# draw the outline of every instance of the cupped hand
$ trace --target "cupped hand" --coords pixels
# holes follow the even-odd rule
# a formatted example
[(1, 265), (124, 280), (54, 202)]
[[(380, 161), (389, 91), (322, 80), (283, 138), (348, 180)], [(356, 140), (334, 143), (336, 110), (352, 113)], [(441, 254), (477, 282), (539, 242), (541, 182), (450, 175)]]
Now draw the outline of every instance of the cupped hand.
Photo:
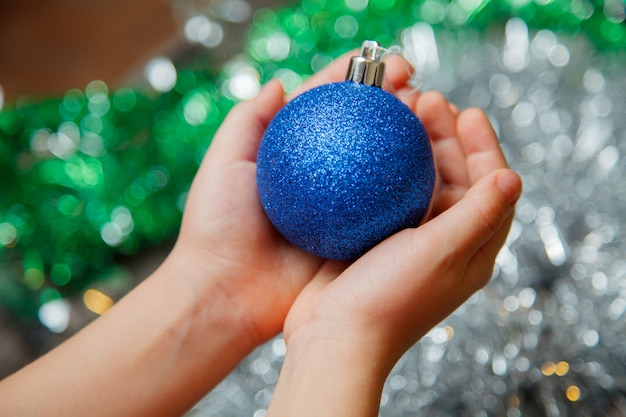
[[(166, 263), (174, 275), (191, 284), (198, 303), (202, 304), (202, 294), (212, 286), (217, 287), (231, 299), (234, 313), (240, 314), (243, 325), (248, 327), (252, 344), (259, 344), (281, 331), (287, 312), (304, 286), (316, 276), (327, 262), (288, 243), (269, 222), (259, 201), (256, 184), (256, 156), (262, 136), (272, 118), (291, 97), (285, 97), (280, 83), (274, 80), (265, 85), (257, 98), (239, 104), (229, 113), (216, 135), (197, 173), (189, 193), (180, 234), (176, 245)], [(307, 80), (294, 95), (325, 83), (343, 80), (348, 66), (349, 53)], [(387, 81), (396, 89), (405, 83), (407, 75), (403, 65), (396, 65), (388, 70)], [(346, 265), (333, 263), (337, 275)]]
[(484, 112), (475, 108), (460, 111), (437, 92), (417, 93), (401, 87), (397, 96), (416, 112), (428, 132), (433, 148), (438, 178), (429, 221), (417, 228), (403, 230), (382, 242), (351, 265), (337, 277), (336, 266), (326, 265), (301, 293), (290, 312), (285, 325), (285, 338), (288, 344), (308, 343), (312, 340), (326, 340), (332, 345), (337, 343), (350, 345), (354, 354), (360, 354), (383, 367), (383, 375), (426, 332), (458, 307), (490, 279), (497, 254), (505, 241), (513, 218), (514, 206), (521, 192), (520, 177), (509, 169), (495, 133)]

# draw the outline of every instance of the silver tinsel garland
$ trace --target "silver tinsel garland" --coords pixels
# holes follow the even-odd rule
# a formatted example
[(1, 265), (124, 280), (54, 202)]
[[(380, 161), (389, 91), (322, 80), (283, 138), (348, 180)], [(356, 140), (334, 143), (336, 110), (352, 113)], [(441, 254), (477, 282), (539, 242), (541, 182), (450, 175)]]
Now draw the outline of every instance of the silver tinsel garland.
[[(478, 32), (471, 29), (448, 31), (419, 23), (403, 32), (401, 42), (408, 56), (412, 58), (422, 89), (437, 89), (461, 107), (478, 106), (486, 110), (496, 128), (511, 166), (523, 176), (525, 188), (508, 241), (499, 256), (492, 282), (425, 337), (400, 360), (387, 381), (381, 401), (381, 416), (626, 416), (626, 247), (621, 233), (626, 217), (626, 190), (622, 157), (626, 152), (626, 77), (623, 53), (599, 54), (585, 38), (563, 36), (549, 30), (531, 31), (521, 19), (511, 19), (504, 28)], [(219, 386), (186, 416), (264, 416), (286, 351), (280, 336), (255, 351)]]

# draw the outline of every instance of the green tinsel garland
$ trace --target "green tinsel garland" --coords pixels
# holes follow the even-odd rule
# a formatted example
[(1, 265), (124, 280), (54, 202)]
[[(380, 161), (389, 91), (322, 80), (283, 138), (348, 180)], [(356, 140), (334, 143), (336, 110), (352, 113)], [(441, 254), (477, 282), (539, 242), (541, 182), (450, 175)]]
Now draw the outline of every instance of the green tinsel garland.
[[(626, 27), (624, 23), (624, 6), (621, 1), (509, 0), (424, 0), (348, 0), (341, 2), (326, 0), (303, 0), (299, 5), (275, 11), (264, 9), (256, 13), (248, 36), (249, 42), (241, 57), (225, 67), (219, 75), (213, 75), (197, 64), (178, 71), (176, 87), (165, 94), (146, 89), (121, 89), (111, 93), (102, 82), (93, 82), (84, 90), (70, 90), (62, 98), (31, 102), (25, 98), (0, 112), (0, 261), (0, 304), (20, 317), (32, 319), (46, 302), (73, 294), (120, 272), (119, 255), (135, 255), (143, 249), (176, 236), (187, 190), (200, 161), (221, 121), (236, 101), (228, 92), (228, 84), (242, 66), (252, 70), (262, 82), (274, 77), (282, 78), (288, 90), (344, 52), (358, 47), (364, 39), (375, 39), (386, 45), (397, 43), (401, 31), (419, 21), (459, 31), (481, 31), (515, 16), (524, 19), (530, 27), (585, 35), (601, 50), (623, 50), (626, 46)], [(279, 52), (273, 47), (283, 45)]]

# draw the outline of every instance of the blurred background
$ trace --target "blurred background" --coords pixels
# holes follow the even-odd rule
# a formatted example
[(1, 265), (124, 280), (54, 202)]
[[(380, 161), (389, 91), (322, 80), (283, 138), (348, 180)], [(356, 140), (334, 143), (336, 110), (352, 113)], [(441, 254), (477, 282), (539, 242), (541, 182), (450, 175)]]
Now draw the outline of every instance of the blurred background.
[(168, 2), (157, 0), (112, 1), (108, 2), (63, 0), (58, 2), (46, 1), (3, 1), (0, 19), (0, 78), (5, 91), (5, 100), (12, 101), (24, 95), (47, 96), (59, 96), (71, 88), (83, 88), (92, 80), (99, 79), (116, 86), (124, 86), (137, 81), (143, 65), (154, 55), (174, 53), (182, 44), (171, 6)]
[(156, 56), (165, 55), (179, 61), (198, 53), (198, 48), (191, 44), (184, 34), (184, 22), (194, 14), (207, 13), (220, 22), (224, 31), (218, 42), (202, 51), (218, 65), (241, 48), (253, 11), (259, 8), (286, 5), (288, 0), (257, 0), (228, 2), (224, 1), (146, 0), (79, 1), (75, 0), (47, 1), (8, 1), (2, 1), (0, 20), (0, 83), (4, 89), (5, 100), (11, 102), (25, 95), (40, 97), (61, 95), (71, 88), (83, 88), (92, 80), (102, 80), (113, 88), (132, 86), (142, 82), (144, 68), (148, 61)]
[[(626, 242), (622, 236), (626, 219), (626, 191), (623, 156), (626, 152), (626, 8), (623, 0), (279, 0), (116, 0), (0, 1), (0, 379), (62, 342), (108, 309), (159, 264), (175, 240), (189, 183), (221, 120), (237, 101), (254, 96), (264, 81), (279, 77), (288, 92), (335, 57), (371, 38), (388, 47), (399, 46), (414, 68), (412, 83), (422, 89), (437, 89), (461, 107), (478, 106), (484, 108), (498, 133), (508, 160), (524, 179), (524, 190), (509, 239), (499, 256), (491, 283), (432, 331), (399, 362), (387, 382), (381, 402), (381, 416), (626, 416)], [(264, 416), (286, 349), (280, 336), (255, 350), (228, 378), (193, 409), (187, 416)]]
[[(208, 71), (219, 71), (226, 61), (243, 48), (247, 28), (255, 10), (265, 7), (274, 7), (288, 3), (280, 0), (225, 1), (145, 0), (79, 1), (75, 0), (45, 1), (3, 1), (0, 7), (0, 107), (19, 107), (23, 102), (47, 103), (65, 95), (69, 91), (83, 90), (90, 84), (113, 90), (131, 87), (140, 91), (151, 84), (147, 72), (150, 62), (159, 64), (159, 58), (167, 57), (165, 65), (184, 66), (194, 61), (203, 61), (197, 66)], [(98, 315), (79, 298), (66, 298), (72, 304), (71, 317), (62, 331), (52, 332), (28, 311), (28, 306), (13, 305), (7, 313), (7, 286), (0, 285), (4, 303), (0, 308), (0, 378), (13, 372), (73, 334)], [(146, 253), (114, 262), (123, 264), (123, 269), (115, 272), (116, 277), (106, 293), (94, 292), (96, 305), (104, 303), (104, 308), (113, 301), (110, 296), (119, 298), (154, 269), (168, 252), (175, 235), (172, 228), (157, 244), (146, 247)], [(6, 175), (0, 188), (7, 202), (5, 209), (22, 200), (14, 188), (15, 184)], [(0, 283), (9, 280), (9, 265), (14, 259), (8, 255), (5, 248)], [(196, 22), (196, 34), (205, 24), (204, 45), (194, 34), (188, 22)], [(41, 302), (17, 296), (17, 303)], [(46, 234), (37, 238), (52, 240), (51, 245), (59, 244)], [(38, 283), (29, 289), (40, 290)], [(5, 154), (9, 160), (17, 156)], [(6, 210), (0, 216), (6, 220)], [(8, 249), (13, 245), (4, 243)], [(35, 106), (38, 112), (43, 108)]]

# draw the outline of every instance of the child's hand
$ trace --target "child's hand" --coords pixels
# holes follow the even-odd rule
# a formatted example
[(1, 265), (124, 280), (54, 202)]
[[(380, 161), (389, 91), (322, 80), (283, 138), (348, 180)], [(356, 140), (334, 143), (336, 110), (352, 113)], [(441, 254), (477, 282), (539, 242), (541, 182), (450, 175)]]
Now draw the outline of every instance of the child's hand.
[(382, 385), (397, 360), (430, 329), (452, 312), (476, 291), (485, 285), (491, 276), (497, 253), (504, 243), (512, 221), (515, 203), (521, 193), (521, 182), (517, 174), (508, 169), (496, 136), (485, 114), (477, 109), (459, 110), (438, 93), (430, 92), (419, 94), (401, 90), (398, 96), (414, 110), (423, 122), (432, 142), (438, 171), (438, 182), (433, 202), (432, 218), (420, 227), (399, 232), (376, 246), (342, 272), (334, 265), (326, 264), (303, 290), (289, 313), (284, 330), (288, 350), (287, 355), (268, 415), (329, 416), (377, 416)]
[[(259, 200), (256, 184), (256, 155), (262, 135), (272, 118), (286, 102), (279, 81), (270, 81), (255, 99), (237, 105), (226, 118), (216, 135), (194, 180), (185, 209), (183, 224), (177, 244), (166, 263), (171, 272), (192, 285), (197, 295), (197, 302), (201, 305), (203, 291), (214, 283), (232, 299), (234, 314), (240, 314), (243, 325), (248, 326), (252, 344), (258, 344), (281, 332), (287, 312), (302, 288), (318, 274), (326, 262), (288, 243), (275, 229), (266, 217)], [(350, 56), (346, 55), (309, 79), (298, 91), (301, 92), (325, 83), (344, 80)], [(404, 63), (397, 65), (388, 64), (387, 79), (395, 89), (405, 83), (407, 76)], [(334, 264), (335, 276), (342, 270), (344, 264)]]
[(438, 172), (438, 182), (433, 202), (432, 219), (416, 229), (407, 229), (385, 240), (349, 267), (336, 279), (334, 271), (326, 276), (322, 273), (309, 284), (298, 299), (288, 318), (285, 329), (286, 340), (313, 323), (357, 343), (360, 335), (377, 345), (386, 344), (387, 349), (397, 350), (391, 364), (433, 326), (447, 316), (471, 295), (486, 284), (491, 276), (496, 256), (507, 236), (513, 216), (514, 205), (521, 191), (521, 179), (507, 165), (489, 121), (481, 110), (470, 109), (460, 112), (439, 93), (429, 92), (403, 98), (413, 107), (425, 126), (432, 141)]

